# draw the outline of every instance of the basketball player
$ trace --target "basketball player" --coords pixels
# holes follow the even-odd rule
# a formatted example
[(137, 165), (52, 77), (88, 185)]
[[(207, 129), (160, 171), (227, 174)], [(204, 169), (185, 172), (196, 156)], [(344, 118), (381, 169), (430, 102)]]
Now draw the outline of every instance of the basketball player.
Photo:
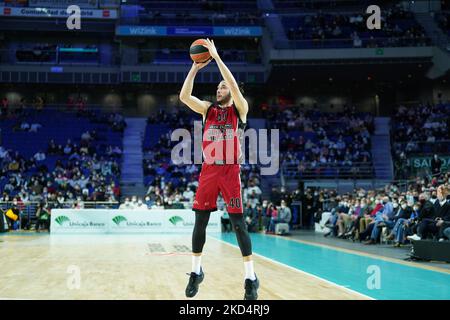
[[(193, 297), (197, 294), (199, 285), (204, 280), (204, 275), (201, 265), (201, 257), (206, 235), (206, 228), (210, 217), (210, 213), (217, 210), (216, 205), (218, 195), (220, 191), (227, 206), (227, 210), (243, 257), (245, 270), (245, 289), (244, 300), (256, 300), (258, 296), (259, 281), (255, 275), (252, 258), (252, 248), (250, 239), (243, 216), (240, 175), (241, 147), (238, 135), (243, 132), (247, 120), (248, 106), (233, 75), (221, 59), (212, 40), (207, 39), (205, 46), (209, 51), (211, 59), (204, 63), (194, 63), (183, 85), (179, 99), (194, 111), (202, 115), (203, 119), (203, 141), (202, 146), (204, 159), (199, 179), (199, 185), (195, 197), (193, 208), (195, 212), (195, 224), (192, 237), (192, 272), (185, 292), (187, 297)], [(223, 78), (217, 88), (215, 103), (204, 101), (192, 96), (193, 84), (197, 72), (208, 64), (213, 58), (216, 62)]]

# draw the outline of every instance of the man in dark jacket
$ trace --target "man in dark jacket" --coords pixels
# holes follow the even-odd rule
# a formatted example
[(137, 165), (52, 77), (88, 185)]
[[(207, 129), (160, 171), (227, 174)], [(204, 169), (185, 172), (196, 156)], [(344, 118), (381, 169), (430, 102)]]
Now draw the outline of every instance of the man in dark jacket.
[[(437, 212), (438, 218), (437, 217), (436, 227), (439, 229), (437, 235), (439, 241), (444, 241), (446, 234), (444, 233), (445, 229), (449, 228), (450, 226), (450, 202), (448, 198), (449, 193), (447, 189), (443, 189), (441, 198), (440, 199), (438, 195), (438, 201), (436, 201), (435, 205), (437, 208), (438, 214)], [(442, 196), (444, 197), (442, 200)]]
[(428, 213), (421, 213), (422, 218), (418, 217), (422, 220), (421, 221), (418, 226), (417, 231), (417, 235), (414, 235), (407, 238), (410, 240), (417, 240), (426, 239), (429, 234), (437, 236), (443, 224), (444, 217), (448, 217), (450, 214), (450, 204), (446, 198), (448, 193), (444, 185), (440, 185), (437, 190), (437, 196), (438, 198), (433, 207), (432, 214)]
[(442, 161), (438, 156), (439, 155), (435, 154), (433, 159), (431, 161), (431, 167), (433, 176), (439, 175), (441, 173)]

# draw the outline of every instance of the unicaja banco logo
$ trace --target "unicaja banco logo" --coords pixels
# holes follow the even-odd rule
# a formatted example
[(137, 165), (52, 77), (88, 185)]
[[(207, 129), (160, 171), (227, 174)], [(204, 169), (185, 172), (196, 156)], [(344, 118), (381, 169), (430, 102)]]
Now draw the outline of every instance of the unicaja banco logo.
[(59, 216), (54, 220), (61, 226), (65, 224), (68, 224), (70, 221), (70, 219), (66, 216)]
[(176, 224), (180, 222), (182, 223), (184, 222), (183, 218), (182, 218), (179, 216), (173, 216), (168, 220), (174, 225), (178, 225)]
[(112, 219), (114, 223), (118, 226), (123, 222), (125, 222), (123, 223), (127, 222), (127, 220), (124, 216), (118, 215), (120, 216), (116, 216)]

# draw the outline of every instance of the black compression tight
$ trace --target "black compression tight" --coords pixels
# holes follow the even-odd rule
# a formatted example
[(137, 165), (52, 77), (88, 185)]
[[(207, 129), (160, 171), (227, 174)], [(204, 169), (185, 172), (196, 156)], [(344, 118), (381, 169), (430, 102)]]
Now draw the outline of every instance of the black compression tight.
[(195, 223), (192, 238), (192, 249), (193, 253), (201, 253), (206, 240), (206, 228), (209, 221), (210, 216), (210, 212), (208, 211), (196, 211), (195, 214)]
[[(233, 213), (229, 215), (231, 223), (235, 232), (239, 247), (243, 257), (252, 255), (252, 247), (251, 242), (244, 219), (243, 214), (235, 214)], [(206, 240), (206, 228), (209, 221), (210, 215), (210, 211), (196, 211), (195, 225), (194, 227), (192, 239), (192, 249), (193, 253), (201, 253)]]
[(249, 256), (252, 255), (252, 248), (250, 236), (249, 236), (246, 224), (244, 220), (243, 214), (229, 214), (230, 220), (232, 224), (234, 231), (235, 231), (237, 240), (243, 257)]

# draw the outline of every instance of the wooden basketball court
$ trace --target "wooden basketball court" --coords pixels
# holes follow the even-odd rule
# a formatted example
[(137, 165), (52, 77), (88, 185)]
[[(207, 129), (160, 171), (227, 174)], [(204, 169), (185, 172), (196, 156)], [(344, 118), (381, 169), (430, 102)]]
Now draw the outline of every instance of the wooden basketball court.
[[(42, 235), (29, 234), (25, 235), (5, 235), (0, 238), (0, 255), (2, 263), (2, 271), (0, 275), (0, 299), (98, 299), (102, 300), (119, 299), (182, 300), (186, 299), (184, 292), (191, 266), (190, 235), (167, 235), (163, 234), (145, 235)], [(306, 273), (260, 256), (254, 255), (255, 269), (261, 283), (259, 294), (259, 300), (300, 299), (369, 299), (368, 297)], [(202, 260), (205, 276), (195, 300), (242, 300), (244, 292), (244, 269), (239, 249), (212, 237), (208, 236)]]

